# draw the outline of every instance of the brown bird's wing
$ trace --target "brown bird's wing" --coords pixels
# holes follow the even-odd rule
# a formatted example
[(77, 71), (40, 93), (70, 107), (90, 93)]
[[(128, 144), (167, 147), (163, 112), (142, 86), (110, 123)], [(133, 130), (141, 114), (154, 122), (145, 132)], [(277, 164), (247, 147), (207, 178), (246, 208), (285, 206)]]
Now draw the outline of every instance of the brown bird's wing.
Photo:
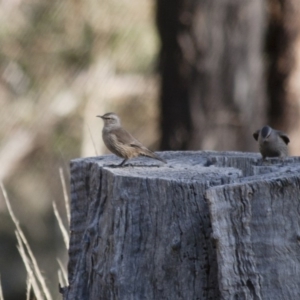
[(119, 128), (119, 129), (111, 131), (111, 133), (115, 135), (119, 143), (130, 146), (136, 148), (140, 149), (140, 155), (150, 157), (161, 161), (165, 163), (166, 163), (166, 161), (156, 154), (144, 146), (128, 132), (124, 129), (123, 128)]
[(116, 137), (118, 142), (123, 144), (125, 145), (139, 147), (143, 147), (141, 143), (132, 136), (129, 132), (124, 129), (120, 127), (120, 128), (111, 131), (111, 134), (114, 134)]
[(290, 141), (289, 137), (283, 132), (277, 130), (277, 132), (278, 134), (285, 143), (286, 144), (288, 144)]
[(257, 140), (258, 140), (260, 130), (258, 130), (254, 132), (253, 135), (254, 139)]

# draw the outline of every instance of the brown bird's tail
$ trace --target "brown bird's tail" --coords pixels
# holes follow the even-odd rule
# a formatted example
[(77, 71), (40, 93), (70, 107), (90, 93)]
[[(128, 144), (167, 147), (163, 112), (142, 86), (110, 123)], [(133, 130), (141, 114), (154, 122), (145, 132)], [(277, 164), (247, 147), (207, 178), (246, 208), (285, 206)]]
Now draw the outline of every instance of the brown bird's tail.
[(140, 155), (152, 158), (160, 161), (164, 163), (166, 163), (168, 162), (163, 159), (158, 155), (146, 148), (141, 149), (143, 150), (140, 154)]

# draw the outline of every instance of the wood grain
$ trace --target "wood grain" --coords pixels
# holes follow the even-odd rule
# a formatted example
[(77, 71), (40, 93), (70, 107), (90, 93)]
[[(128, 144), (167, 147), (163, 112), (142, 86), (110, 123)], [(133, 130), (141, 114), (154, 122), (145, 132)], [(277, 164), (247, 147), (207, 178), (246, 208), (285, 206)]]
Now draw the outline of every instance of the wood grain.
[(134, 159), (130, 162), (133, 166), (122, 168), (111, 168), (106, 165), (119, 164), (119, 159), (112, 155), (71, 161), (71, 236), (69, 254), (69, 286), (63, 289), (63, 300), (106, 299), (261, 299), (296, 299), (300, 291), (300, 266), (297, 254), (300, 238), (299, 219), (299, 158), (289, 158), (284, 161), (273, 159), (262, 165), (260, 155), (254, 153), (190, 151), (186, 152), (164, 152), (160, 154), (169, 163), (165, 165), (147, 158)]

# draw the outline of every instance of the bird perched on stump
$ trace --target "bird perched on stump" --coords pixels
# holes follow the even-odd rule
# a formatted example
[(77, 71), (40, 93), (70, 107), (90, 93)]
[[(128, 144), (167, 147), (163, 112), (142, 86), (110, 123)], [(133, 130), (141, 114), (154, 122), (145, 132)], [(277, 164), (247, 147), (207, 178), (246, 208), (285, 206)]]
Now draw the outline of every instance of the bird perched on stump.
[(102, 132), (102, 137), (104, 142), (106, 146), (111, 152), (120, 157), (124, 159), (120, 164), (115, 166), (123, 166), (127, 160), (139, 156), (144, 156), (159, 160), (165, 163), (167, 162), (150, 150), (144, 146), (127, 131), (121, 126), (121, 122), (119, 117), (114, 113), (107, 113), (102, 116), (96, 116), (102, 118), (104, 122), (104, 126)]
[(273, 129), (269, 126), (265, 126), (253, 133), (253, 137), (258, 141), (260, 153), (262, 154), (263, 160), (267, 157), (286, 157), (288, 154), (288, 148), (287, 146), (290, 141), (288, 136), (284, 133), (280, 131)]

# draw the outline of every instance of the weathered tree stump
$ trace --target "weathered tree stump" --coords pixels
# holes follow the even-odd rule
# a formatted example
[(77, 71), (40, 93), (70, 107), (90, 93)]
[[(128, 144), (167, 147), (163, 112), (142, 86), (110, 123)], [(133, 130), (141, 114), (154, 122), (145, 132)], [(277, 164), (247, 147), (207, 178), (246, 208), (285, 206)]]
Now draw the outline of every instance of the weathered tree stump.
[(71, 164), (71, 237), (69, 255), (69, 286), (63, 289), (63, 300), (149, 299), (153, 300), (172, 299), (194, 300), (199, 299), (300, 299), (300, 167), (300, 158), (271, 159), (262, 165), (260, 154), (232, 152), (165, 152), (161, 156), (169, 162), (165, 165), (146, 158), (131, 160), (135, 167), (113, 168), (105, 166), (119, 163), (119, 159), (112, 155), (100, 157), (74, 160)]

